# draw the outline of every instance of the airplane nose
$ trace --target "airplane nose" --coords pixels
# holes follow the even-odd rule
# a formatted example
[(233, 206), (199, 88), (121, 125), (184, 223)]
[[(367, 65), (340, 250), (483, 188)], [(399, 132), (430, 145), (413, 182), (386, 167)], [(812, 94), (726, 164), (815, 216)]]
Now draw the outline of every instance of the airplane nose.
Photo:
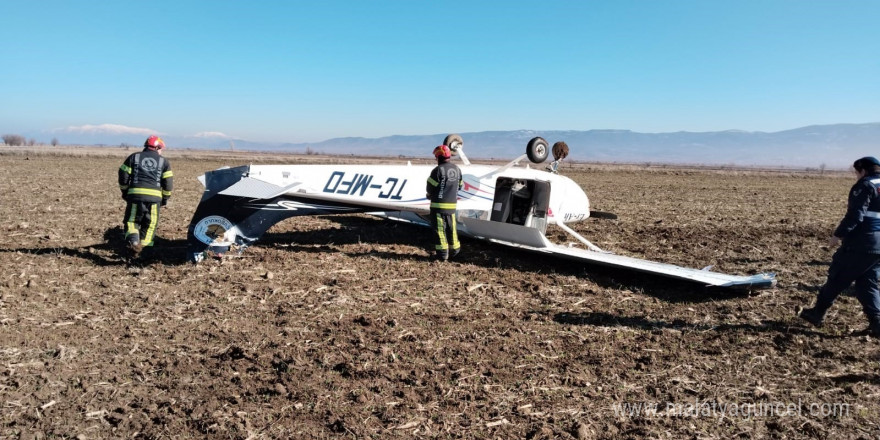
[(583, 220), (589, 217), (590, 207), (589, 200), (586, 194), (580, 186), (572, 180), (562, 175), (563, 179), (562, 192), (557, 211), (558, 220), (565, 222), (571, 222)]

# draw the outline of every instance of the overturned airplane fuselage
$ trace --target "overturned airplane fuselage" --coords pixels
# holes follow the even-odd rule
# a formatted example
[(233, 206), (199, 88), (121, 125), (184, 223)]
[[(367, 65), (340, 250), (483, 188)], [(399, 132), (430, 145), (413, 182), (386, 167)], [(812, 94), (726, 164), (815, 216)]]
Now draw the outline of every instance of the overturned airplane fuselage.
[[(205, 186), (205, 191), (188, 228), (188, 258), (196, 263), (211, 253), (219, 255), (234, 249), (241, 250), (257, 241), (272, 225), (290, 217), (347, 213), (371, 213), (391, 219), (428, 226), (429, 201), (425, 196), (426, 180), (433, 165), (251, 165), (210, 171), (200, 178)], [(565, 225), (590, 218), (589, 200), (580, 186), (567, 177), (535, 169), (513, 166), (516, 161), (504, 167), (468, 164), (460, 166), (463, 176), (457, 207), (459, 234), (537, 252), (594, 264), (618, 267), (715, 286), (751, 288), (766, 288), (775, 285), (774, 274), (740, 276), (688, 268), (613, 254), (601, 250)], [(551, 243), (545, 236), (547, 225), (557, 225), (586, 245), (587, 249)]]

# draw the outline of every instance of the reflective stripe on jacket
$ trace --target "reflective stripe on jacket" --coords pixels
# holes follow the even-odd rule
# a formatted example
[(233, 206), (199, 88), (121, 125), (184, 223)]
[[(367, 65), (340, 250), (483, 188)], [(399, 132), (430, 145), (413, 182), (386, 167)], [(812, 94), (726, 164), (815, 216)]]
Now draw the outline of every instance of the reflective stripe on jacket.
[(430, 206), (432, 212), (441, 212), (446, 213), (455, 212), (457, 201), (457, 193), (462, 185), (462, 177), (460, 169), (454, 164), (449, 162), (445, 162), (434, 168), (427, 180), (426, 192), (431, 203)]
[(141, 152), (130, 155), (120, 167), (118, 173), (118, 181), (120, 189), (125, 192), (127, 201), (159, 202), (170, 197), (173, 189), (173, 174), (169, 161), (154, 150), (145, 149)]

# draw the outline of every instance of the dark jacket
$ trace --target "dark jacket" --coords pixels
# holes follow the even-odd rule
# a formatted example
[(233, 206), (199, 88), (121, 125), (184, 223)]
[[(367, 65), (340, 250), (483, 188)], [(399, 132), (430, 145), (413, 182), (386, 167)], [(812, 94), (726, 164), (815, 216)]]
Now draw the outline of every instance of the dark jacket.
[(457, 193), (462, 185), (462, 177), (460, 169), (454, 164), (449, 162), (443, 162), (433, 169), (427, 181), (426, 191), (431, 203), (430, 204), (431, 212), (450, 213), (454, 213), (456, 209), (457, 197)]
[(834, 236), (842, 238), (842, 249), (848, 251), (880, 254), (880, 175), (872, 174), (862, 178), (852, 186), (849, 195), (847, 212), (834, 232)]
[(150, 202), (157, 203), (170, 198), (173, 187), (173, 175), (169, 161), (154, 150), (145, 149), (141, 152), (131, 154), (120, 167), (118, 173), (118, 182), (124, 198), (128, 201)]

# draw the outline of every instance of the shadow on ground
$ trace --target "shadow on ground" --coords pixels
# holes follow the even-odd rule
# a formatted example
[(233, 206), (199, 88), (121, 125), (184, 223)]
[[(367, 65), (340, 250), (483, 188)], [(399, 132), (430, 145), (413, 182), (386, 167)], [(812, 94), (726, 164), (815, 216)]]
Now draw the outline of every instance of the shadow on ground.
[(123, 236), (123, 229), (119, 226), (105, 230), (103, 237), (103, 241), (92, 245), (77, 247), (50, 246), (38, 248), (24, 248), (0, 249), (0, 252), (19, 253), (38, 255), (61, 255), (79, 258), (90, 261), (97, 266), (102, 267), (132, 265), (141, 265), (157, 263), (172, 266), (179, 265), (186, 262), (185, 254), (186, 244), (185, 240), (169, 240), (159, 237), (155, 237), (153, 249), (146, 248), (141, 257), (136, 259), (129, 259)]
[[(638, 291), (667, 302), (685, 302), (690, 303), (710, 301), (720, 298), (745, 297), (750, 295), (749, 290), (709, 287), (689, 282), (598, 265), (592, 265), (560, 258), (535, 258), (535, 254), (525, 250), (464, 238), (462, 242), (462, 251), (456, 262), (490, 268), (510, 268), (524, 272), (543, 273), (554, 273), (585, 278), (605, 288)], [(343, 252), (353, 258), (369, 256), (398, 261), (404, 260), (425, 261), (430, 257), (429, 249), (434, 245), (431, 232), (424, 227), (372, 217), (343, 215), (319, 217), (337, 224), (339, 228), (300, 232), (268, 233), (259, 241), (258, 245), (282, 247), (293, 252), (340, 252), (336, 245), (368, 244), (375, 245), (391, 245), (408, 244), (424, 249), (424, 253), (398, 252), (386, 250), (372, 250), (364, 252)]]
[[(680, 303), (694, 303), (748, 295), (749, 291), (707, 287), (692, 283), (627, 270), (587, 264), (559, 258), (535, 258), (535, 254), (528, 251), (471, 239), (463, 239), (462, 251), (455, 262), (489, 268), (506, 268), (538, 274), (559, 274), (584, 278), (597, 284), (603, 288), (638, 291), (667, 302)], [(432, 234), (427, 228), (373, 217), (341, 215), (318, 217), (334, 223), (340, 227), (320, 230), (266, 233), (254, 246), (275, 247), (291, 252), (330, 253), (341, 252), (352, 258), (373, 257), (391, 261), (425, 261), (431, 257), (430, 249), (434, 246)], [(85, 259), (100, 267), (124, 265), (138, 265), (159, 264), (175, 266), (187, 263), (186, 253), (187, 245), (186, 240), (168, 240), (157, 236), (153, 248), (145, 248), (141, 256), (135, 259), (128, 258), (121, 226), (116, 226), (105, 230), (102, 242), (82, 247), (65, 247), (49, 246), (41, 248), (0, 249), (3, 252), (19, 252), (40, 255), (58, 254)], [(422, 248), (424, 252), (414, 253), (409, 250), (399, 252), (383, 249), (353, 252), (340, 251), (339, 245), (367, 244), (379, 246), (410, 245)]]

